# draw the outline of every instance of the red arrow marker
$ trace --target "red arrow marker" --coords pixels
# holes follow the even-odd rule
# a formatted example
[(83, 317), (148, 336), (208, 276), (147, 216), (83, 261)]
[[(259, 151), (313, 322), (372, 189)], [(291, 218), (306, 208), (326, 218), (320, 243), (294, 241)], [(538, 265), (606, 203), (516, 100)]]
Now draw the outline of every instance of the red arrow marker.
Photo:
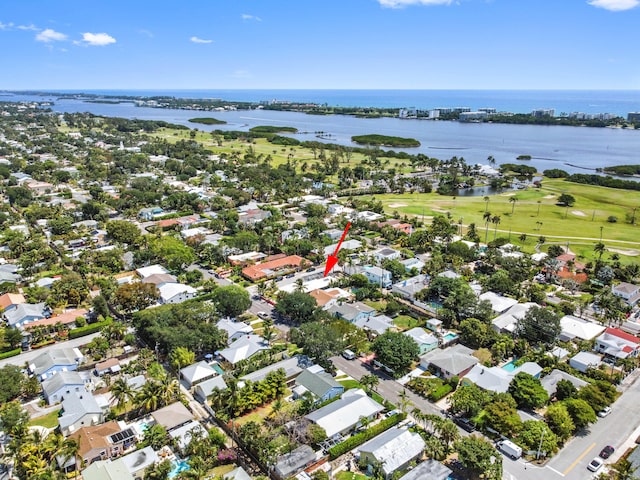
[(324, 277), (328, 276), (327, 275), (337, 263), (338, 261), (337, 255), (343, 241), (346, 236), (351, 224), (348, 222), (342, 235), (337, 245), (333, 255), (328, 255), (326, 262), (326, 265), (324, 273)]

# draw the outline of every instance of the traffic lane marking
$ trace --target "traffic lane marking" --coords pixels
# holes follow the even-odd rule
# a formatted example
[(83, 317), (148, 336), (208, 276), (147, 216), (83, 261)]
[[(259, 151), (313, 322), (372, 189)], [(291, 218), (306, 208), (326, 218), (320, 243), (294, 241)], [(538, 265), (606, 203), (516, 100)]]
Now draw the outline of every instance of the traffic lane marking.
[(595, 441), (591, 446), (586, 449), (564, 472), (563, 471), (563, 475), (567, 475), (592, 449), (593, 449), (596, 445)]

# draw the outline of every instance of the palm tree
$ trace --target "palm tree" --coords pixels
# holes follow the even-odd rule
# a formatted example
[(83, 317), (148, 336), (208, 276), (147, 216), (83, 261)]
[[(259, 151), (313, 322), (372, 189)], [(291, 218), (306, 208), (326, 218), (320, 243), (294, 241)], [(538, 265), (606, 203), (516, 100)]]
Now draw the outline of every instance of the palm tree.
[(537, 211), (537, 216), (539, 216), (541, 204), (542, 203), (541, 200), (538, 200), (537, 202), (538, 206)]
[(597, 242), (594, 247), (594, 252), (599, 255), (598, 256), (598, 260), (600, 263), (602, 255), (606, 252), (606, 248), (604, 243), (602, 242)]
[(408, 395), (406, 389), (402, 388), (404, 389), (398, 394), (399, 400), (399, 404), (400, 410), (404, 413), (406, 413), (409, 407), (413, 406), (413, 402), (408, 398)]
[(609, 468), (614, 472), (614, 480), (630, 480), (635, 477), (634, 474), (637, 469), (631, 462), (625, 459), (621, 459)]
[(157, 410), (162, 403), (163, 387), (161, 383), (156, 381), (149, 381), (145, 383), (140, 391), (136, 396), (134, 400), (136, 407), (146, 412), (151, 412)]
[(515, 207), (515, 205), (518, 200), (516, 196), (511, 196), (509, 199), (509, 201), (512, 205), (512, 210), (511, 214), (513, 215)]
[(437, 427), (438, 436), (442, 441), (448, 449), (457, 441), (458, 441), (460, 436), (458, 428), (455, 424), (451, 419), (443, 419)]
[(485, 212), (483, 215), (483, 218), (485, 222), (485, 228), (486, 226), (485, 233), (485, 243), (487, 243), (488, 235), (488, 226), (491, 221), (492, 216), (490, 212), (486, 211)]
[(365, 391), (370, 392), (374, 390), (375, 390), (375, 388), (379, 383), (379, 379), (376, 375), (372, 374), (366, 374), (361, 377), (360, 382), (365, 388)]
[(523, 243), (525, 243), (527, 239), (527, 235), (526, 233), (522, 233), (519, 238)]
[(496, 215), (491, 218), (491, 222), (495, 225), (494, 230), (494, 240), (496, 239), (497, 231), (497, 227), (500, 222), (501, 221), (500, 216)]
[(485, 203), (485, 213), (487, 212), (489, 201), (490, 203), (490, 197), (485, 195), (483, 199)]
[(133, 390), (127, 381), (127, 379), (122, 376), (115, 380), (110, 389), (112, 399), (118, 407), (125, 405), (131, 400), (133, 399), (134, 394)]

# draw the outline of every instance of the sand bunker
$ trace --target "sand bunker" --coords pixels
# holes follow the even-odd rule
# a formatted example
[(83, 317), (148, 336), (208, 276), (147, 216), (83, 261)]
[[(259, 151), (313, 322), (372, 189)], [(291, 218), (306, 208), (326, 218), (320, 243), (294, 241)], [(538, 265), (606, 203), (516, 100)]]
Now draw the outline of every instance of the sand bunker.
[(573, 210), (572, 209), (571, 214), (574, 215), (581, 217), (586, 217), (586, 214), (584, 212), (577, 210)]
[(628, 256), (636, 256), (640, 255), (640, 251), (633, 249), (628, 249), (612, 248), (608, 248), (609, 251), (615, 253)]
[(391, 208), (395, 208), (406, 207), (407, 205), (408, 204), (400, 203), (391, 203), (393, 204), (389, 204), (390, 209)]
[(510, 193), (505, 193), (500, 196), (514, 196), (517, 194), (512, 192)]
[(555, 195), (548, 195), (542, 198), (546, 199), (551, 199), (555, 198)]

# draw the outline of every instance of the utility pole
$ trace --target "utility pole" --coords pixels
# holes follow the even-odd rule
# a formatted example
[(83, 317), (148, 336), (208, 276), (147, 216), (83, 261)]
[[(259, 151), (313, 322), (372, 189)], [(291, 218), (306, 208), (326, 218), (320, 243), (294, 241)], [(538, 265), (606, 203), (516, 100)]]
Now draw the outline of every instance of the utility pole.
[(543, 439), (546, 431), (543, 427), (541, 434), (539, 445), (536, 456), (536, 460), (538, 460), (541, 452), (541, 450)]

